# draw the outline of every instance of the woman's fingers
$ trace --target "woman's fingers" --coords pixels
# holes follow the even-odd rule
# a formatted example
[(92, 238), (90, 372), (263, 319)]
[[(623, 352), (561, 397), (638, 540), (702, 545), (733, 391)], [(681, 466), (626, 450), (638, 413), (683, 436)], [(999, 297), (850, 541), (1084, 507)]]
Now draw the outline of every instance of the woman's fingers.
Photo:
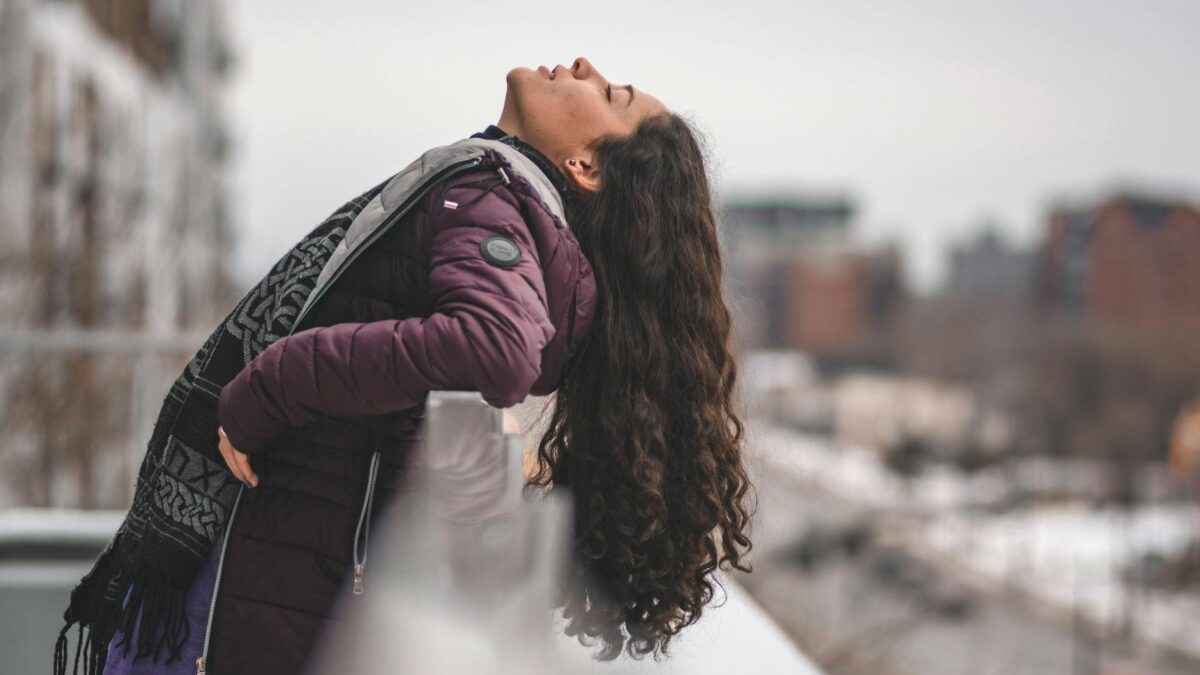
[(221, 436), (218, 443), (219, 450), (230, 472), (239, 480), (245, 482), (244, 477), (239, 474), (239, 470), (232, 456), (233, 448), (227, 439), (223, 436)]
[[(236, 450), (219, 427), (218, 431), (219, 441), (218, 447), (227, 466), (235, 478), (252, 487), (257, 485), (258, 481), (257, 477), (249, 467), (248, 456)], [(247, 477), (253, 477), (252, 481)]]
[(234, 458), (242, 474), (248, 480), (251, 487), (257, 487), (258, 483), (258, 477), (250, 467), (248, 455), (240, 452), (235, 449), (233, 452)]
[(244, 482), (243, 477), (239, 475), (236, 465), (232, 458), (232, 449), (223, 438), (219, 443), (219, 449), (228, 469), (234, 477)]

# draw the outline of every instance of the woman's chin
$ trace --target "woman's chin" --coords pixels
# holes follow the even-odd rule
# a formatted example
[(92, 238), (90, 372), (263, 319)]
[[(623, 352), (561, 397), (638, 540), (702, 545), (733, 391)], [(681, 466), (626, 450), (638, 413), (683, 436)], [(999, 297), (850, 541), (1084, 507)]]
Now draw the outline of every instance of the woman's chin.
[(506, 80), (510, 87), (519, 82), (525, 82), (535, 76), (540, 75), (537, 71), (527, 67), (519, 66), (510, 70), (506, 75)]

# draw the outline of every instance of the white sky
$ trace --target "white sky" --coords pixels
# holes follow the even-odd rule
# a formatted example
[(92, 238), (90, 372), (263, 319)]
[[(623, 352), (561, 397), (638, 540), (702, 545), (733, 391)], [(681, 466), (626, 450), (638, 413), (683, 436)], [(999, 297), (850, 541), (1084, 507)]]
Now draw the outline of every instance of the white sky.
[(632, 82), (695, 120), (710, 141), (719, 193), (766, 186), (810, 192), (845, 191), (859, 200), (858, 232), (868, 241), (899, 240), (916, 287), (927, 289), (941, 277), (945, 247), (976, 230), (982, 219), (995, 219), (1019, 244), (1036, 241), (1047, 202), (1062, 196), (1090, 198), (1121, 184), (1196, 197), (1200, 182), (1200, 2), (1186, 0), (1133, 2), (1009, 0), (1002, 2), (574, 2), (479, 3), (458, 1), (301, 3), (275, 0), (243, 0), (229, 5), (240, 65), (231, 108), (238, 138), (237, 209), (240, 244), (235, 268), (245, 284), (257, 278), (304, 233), (345, 201), (403, 167), (427, 148), (455, 141), (498, 121), (508, 69), (565, 63), (582, 54), (613, 82)]

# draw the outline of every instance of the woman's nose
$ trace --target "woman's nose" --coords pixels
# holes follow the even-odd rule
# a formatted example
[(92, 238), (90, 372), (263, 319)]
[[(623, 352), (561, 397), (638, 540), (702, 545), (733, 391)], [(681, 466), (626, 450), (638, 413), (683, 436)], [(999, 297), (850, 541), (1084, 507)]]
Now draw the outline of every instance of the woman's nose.
[(578, 57), (573, 61), (571, 69), (577, 78), (584, 79), (590, 77), (593, 72), (595, 72), (590, 62), (584, 57)]

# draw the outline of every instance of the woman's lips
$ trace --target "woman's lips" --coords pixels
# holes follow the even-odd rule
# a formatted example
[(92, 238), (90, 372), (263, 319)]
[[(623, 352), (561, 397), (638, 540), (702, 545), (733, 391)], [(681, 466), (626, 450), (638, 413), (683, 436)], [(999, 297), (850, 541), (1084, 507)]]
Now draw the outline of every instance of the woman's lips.
[(549, 70), (544, 65), (538, 66), (538, 70), (544, 74), (547, 78), (552, 80), (553, 78)]

